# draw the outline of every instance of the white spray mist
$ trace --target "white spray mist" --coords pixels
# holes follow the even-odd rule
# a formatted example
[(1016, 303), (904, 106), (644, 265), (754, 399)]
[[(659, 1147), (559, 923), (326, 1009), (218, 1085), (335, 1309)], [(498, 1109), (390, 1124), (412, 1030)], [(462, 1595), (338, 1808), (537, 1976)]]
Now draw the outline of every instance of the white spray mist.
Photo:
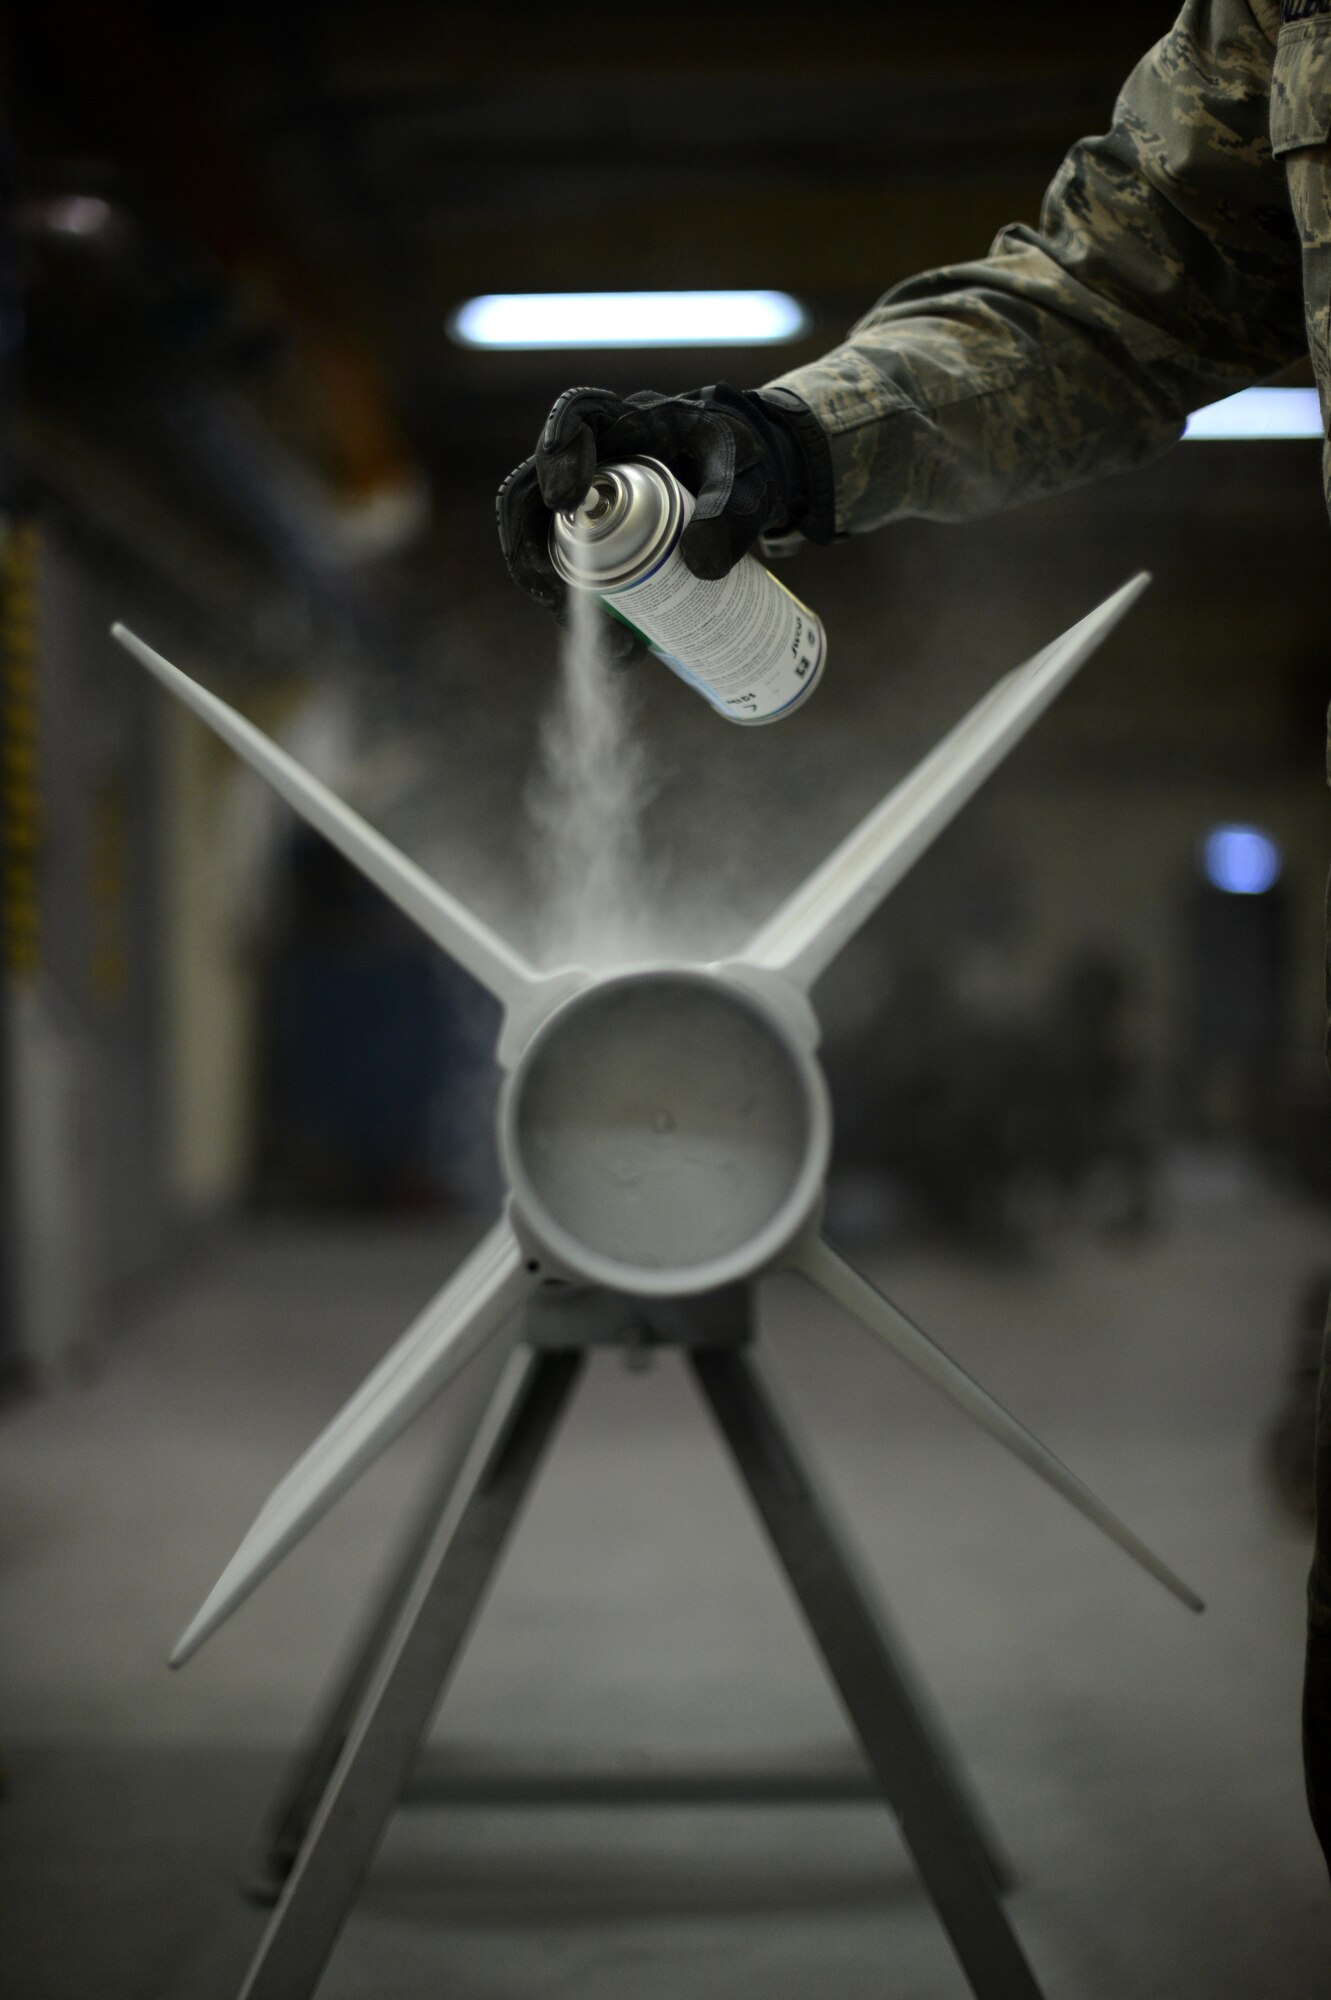
[(526, 795), (533, 834), (534, 868), (542, 896), (537, 949), (543, 964), (602, 968), (653, 955), (655, 883), (645, 861), (642, 815), (656, 788), (646, 753), (635, 727), (633, 672), (614, 668), (606, 661), (600, 640), (604, 616), (591, 593), (569, 589), (570, 620), (562, 641), (559, 683), (541, 729), (539, 763)]

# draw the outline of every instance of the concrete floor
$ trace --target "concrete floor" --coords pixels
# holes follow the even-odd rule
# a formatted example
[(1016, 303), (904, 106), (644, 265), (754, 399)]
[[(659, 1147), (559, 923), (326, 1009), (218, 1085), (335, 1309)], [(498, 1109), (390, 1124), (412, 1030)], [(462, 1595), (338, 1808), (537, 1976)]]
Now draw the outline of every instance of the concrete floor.
[[(1132, 1249), (1066, 1236), (1032, 1262), (997, 1265), (915, 1246), (858, 1253), (877, 1278), (1203, 1590), (1211, 1609), (1193, 1619), (995, 1447), (791, 1279), (765, 1287), (763, 1352), (1016, 1865), (1010, 1913), (1050, 2000), (1321, 2000), (1331, 1980), (1331, 1901), (1302, 1807), (1296, 1724), (1307, 1535), (1284, 1519), (1265, 1489), (1259, 1439), (1280, 1395), (1291, 1317), (1307, 1274), (1327, 1257), (1326, 1215), (1293, 1211), (1238, 1185), (1180, 1198), (1168, 1229)], [(257, 1821), (456, 1411), (425, 1419), (179, 1677), (162, 1659), (273, 1483), (466, 1247), (462, 1226), (238, 1233), (143, 1314), (108, 1353), (100, 1378), (9, 1410), (0, 1426), (0, 1717), (10, 1782), (0, 1814), (0, 1985), (15, 2000), (228, 2000), (263, 1922), (238, 1894)], [(413, 1807), (398, 1815), (320, 1989), (321, 2000), (536, 1996), (944, 2000), (967, 1991), (885, 1811), (852, 1806), (590, 1810)], [(436, 1728), (436, 1743), (468, 1764), (846, 1766), (850, 1753), (838, 1708), (687, 1380), (672, 1358), (641, 1375), (604, 1356), (591, 1369)]]

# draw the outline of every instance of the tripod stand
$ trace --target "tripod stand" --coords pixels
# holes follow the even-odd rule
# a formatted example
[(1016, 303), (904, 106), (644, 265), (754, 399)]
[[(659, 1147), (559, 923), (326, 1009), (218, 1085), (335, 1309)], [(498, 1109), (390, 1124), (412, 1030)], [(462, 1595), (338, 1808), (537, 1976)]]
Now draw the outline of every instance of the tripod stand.
[(244, 1990), (244, 2000), (299, 2000), (312, 1992), (393, 1807), (588, 1346), (631, 1335), (682, 1346), (806, 1617), (978, 2000), (1039, 2000), (1038, 1990), (998, 1902), (995, 1872), (920, 1699), (868, 1604), (748, 1357), (747, 1281), (771, 1269), (796, 1271), (916, 1371), (1195, 1613), (1204, 1607), (1196, 1592), (1041, 1442), (836, 1249), (818, 1226), (833, 1133), (812, 994), (819, 978), (1122, 617), (1149, 579), (1134, 578), (989, 692), (730, 956), (702, 965), (672, 958), (593, 967), (570, 962), (541, 970), (244, 718), (120, 625), (114, 636), (500, 1004), (498, 1150), (508, 1194), (502, 1215), (274, 1490), (171, 1655), (183, 1665), (431, 1400), (530, 1302), (529, 1356), (501, 1382), (459, 1481), (440, 1488), (437, 1516), (412, 1552), (289, 1795), (270, 1866), (291, 1869)]
[(1040, 2000), (1039, 1989), (999, 1901), (1004, 1876), (913, 1677), (871, 1605), (752, 1358), (749, 1289), (734, 1285), (701, 1298), (645, 1302), (578, 1288), (536, 1295), (529, 1304), (525, 1346), (511, 1355), (458, 1476), (436, 1495), (363, 1641), (359, 1656), (303, 1754), (274, 1816), (264, 1870), (272, 1885), (285, 1880), (239, 2000), (303, 2000), (314, 1992), (392, 1813), (402, 1799), (417, 1753), (546, 1451), (593, 1347), (650, 1345), (680, 1347), (760, 1518), (862, 1745), (877, 1790), (891, 1810), (977, 2000)]

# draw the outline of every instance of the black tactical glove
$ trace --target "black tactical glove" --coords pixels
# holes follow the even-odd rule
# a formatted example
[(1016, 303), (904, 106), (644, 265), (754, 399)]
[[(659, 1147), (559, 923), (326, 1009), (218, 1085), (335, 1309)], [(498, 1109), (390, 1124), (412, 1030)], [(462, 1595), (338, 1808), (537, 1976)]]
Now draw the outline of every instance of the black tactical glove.
[[(563, 622), (567, 587), (549, 559), (550, 513), (575, 507), (586, 494), (597, 463), (647, 455), (667, 465), (697, 499), (694, 512), (680, 539), (680, 554), (695, 576), (722, 577), (760, 537), (796, 531), (806, 539), (829, 543), (835, 532), (832, 468), (827, 438), (813, 414), (793, 393), (779, 388), (742, 392), (721, 384), (674, 398), (644, 391), (624, 399), (606, 389), (572, 388), (557, 399), (532, 456), (508, 476), (497, 495), (500, 544), (513, 580)], [(633, 634), (618, 620), (606, 619), (606, 644), (614, 657), (629, 658), (643, 650)]]

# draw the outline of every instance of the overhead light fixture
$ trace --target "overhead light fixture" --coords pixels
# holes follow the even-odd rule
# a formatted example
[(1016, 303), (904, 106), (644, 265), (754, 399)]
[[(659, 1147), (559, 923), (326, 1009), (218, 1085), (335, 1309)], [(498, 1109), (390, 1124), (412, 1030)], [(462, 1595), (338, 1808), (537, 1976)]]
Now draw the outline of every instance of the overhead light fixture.
[(448, 330), (457, 343), (473, 348), (532, 349), (753, 345), (792, 340), (806, 329), (809, 319), (803, 307), (787, 293), (768, 290), (486, 294), (469, 300), (450, 317)]
[(1235, 440), (1321, 438), (1325, 435), (1316, 388), (1261, 387), (1249, 389), (1191, 413), (1183, 435), (1186, 440)]
[(90, 238), (105, 235), (117, 217), (112, 204), (101, 196), (77, 193), (33, 197), (20, 205), (17, 215), (21, 225), (33, 230), (74, 238)]
[(1212, 828), (1203, 841), (1201, 857), (1204, 873), (1212, 886), (1228, 894), (1261, 895), (1273, 887), (1282, 870), (1282, 855), (1277, 842), (1260, 828), (1250, 825), (1226, 824)]

